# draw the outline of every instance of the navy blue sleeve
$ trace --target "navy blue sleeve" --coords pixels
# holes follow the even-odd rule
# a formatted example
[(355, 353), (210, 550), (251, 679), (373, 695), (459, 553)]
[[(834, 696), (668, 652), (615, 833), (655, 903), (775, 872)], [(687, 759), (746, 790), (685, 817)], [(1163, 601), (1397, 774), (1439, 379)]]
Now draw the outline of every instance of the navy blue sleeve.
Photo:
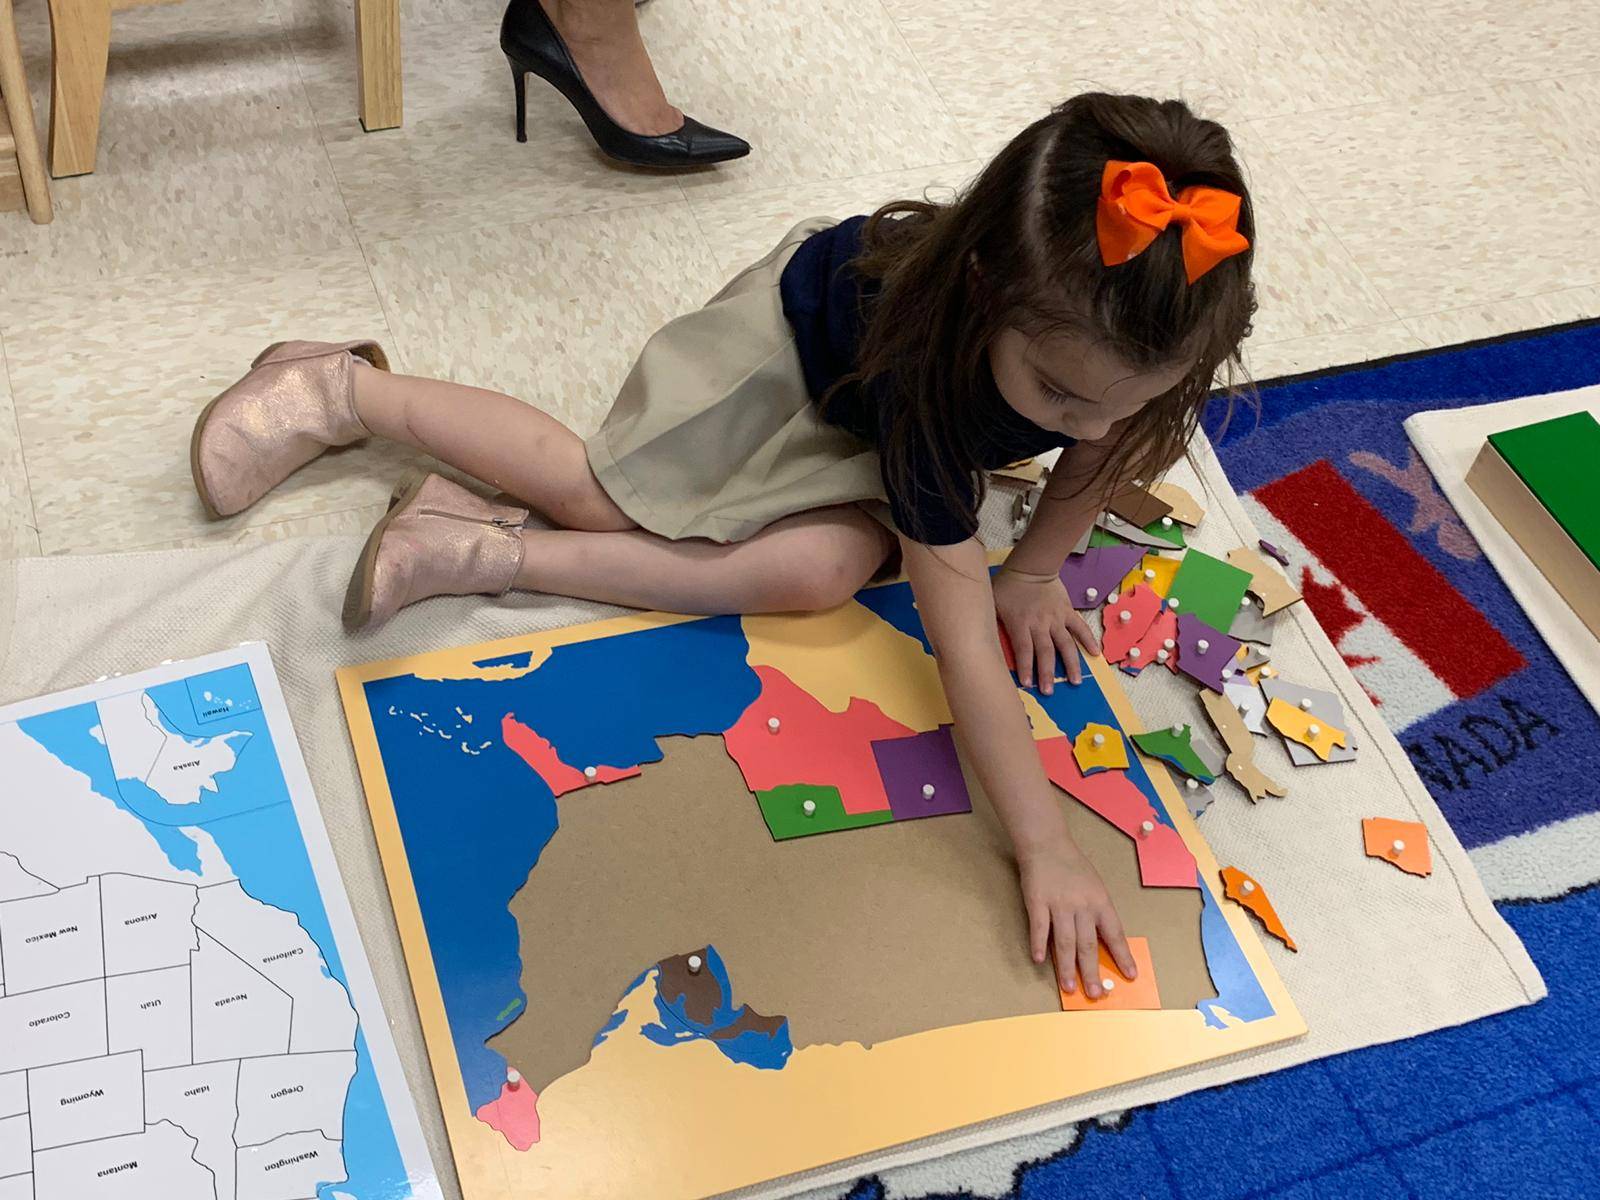
[[(958, 504), (945, 495), (938, 483), (939, 476), (921, 439), (913, 439), (909, 447), (907, 478), (903, 486), (891, 478), (881, 447), (886, 444), (891, 406), (881, 394), (874, 405), (880, 422), (880, 462), (885, 490), (896, 529), (909, 539), (932, 547), (962, 543), (976, 534), (976, 525), (965, 520)], [(976, 494), (968, 480), (965, 500), (971, 504)]]

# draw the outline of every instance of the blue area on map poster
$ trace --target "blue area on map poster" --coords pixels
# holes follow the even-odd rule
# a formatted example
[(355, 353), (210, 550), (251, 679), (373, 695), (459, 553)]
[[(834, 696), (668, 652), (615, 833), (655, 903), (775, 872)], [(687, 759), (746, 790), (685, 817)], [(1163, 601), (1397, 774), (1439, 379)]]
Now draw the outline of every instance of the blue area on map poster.
[(260, 705), (248, 664), (237, 664), (217, 671), (189, 677), (183, 681), (187, 691), (194, 719), (198, 723), (203, 725), (225, 720), (237, 714), (258, 710)]
[[(239, 754), (233, 769), (217, 773), (217, 793), (205, 792), (197, 804), (171, 805), (138, 780), (116, 780), (107, 747), (91, 733), (100, 723), (98, 707), (90, 703), (20, 720), (17, 727), (65, 765), (88, 776), (93, 791), (137, 817), (177, 869), (199, 872), (198, 845), (177, 826), (201, 827), (211, 836), (248, 896), (293, 914), (321, 953), (328, 974), (348, 990), (348, 985), (296, 815), (265, 718), (259, 708), (233, 712), (226, 731), (245, 733), (259, 748), (250, 754)], [(357, 1029), (357, 1067), (346, 1097), (342, 1143), (347, 1179), (319, 1186), (318, 1195), (326, 1200), (342, 1195), (402, 1198), (411, 1194), (411, 1184), (402, 1160), (364, 1035)], [(145, 693), (159, 707), (164, 728), (194, 740), (204, 739), (189, 709), (187, 680), (147, 688)], [(246, 674), (234, 695), (258, 695), (246, 665), (239, 667)]]
[(732, 996), (732, 985), (724, 962), (713, 946), (707, 946), (703, 968), (718, 985), (719, 993), (717, 1004), (709, 1020), (701, 1023), (687, 1014), (687, 995), (669, 1001), (661, 994), (659, 974), (656, 986), (655, 1003), (659, 1024), (645, 1024), (639, 1033), (655, 1044), (669, 1046), (697, 1040), (708, 1040), (731, 1061), (764, 1069), (782, 1069), (793, 1050), (787, 1019), (771, 1032), (749, 1029), (730, 1036), (717, 1037), (718, 1033), (730, 1027), (746, 1012), (745, 1006), (734, 1007)]
[(533, 651), (529, 650), (475, 661), (473, 665), (480, 668), (508, 667), (518, 669), (525, 669), (530, 665)]
[(1202, 876), (1197, 876), (1204, 903), (1201, 918), (1201, 935), (1203, 954), (1217, 995), (1215, 999), (1202, 1000), (1197, 1005), (1209, 1026), (1219, 1029), (1227, 1027), (1215, 1010), (1224, 1009), (1233, 1017), (1246, 1023), (1273, 1015), (1274, 1010), (1224, 916), (1210, 883)]
[(933, 649), (922, 626), (910, 585), (907, 581), (864, 589), (857, 594), (855, 599), (897, 630), (920, 641), (926, 653), (933, 655)]
[(535, 670), (512, 679), (425, 680), (409, 675), (368, 682), (366, 693), (471, 1109), (498, 1097), (505, 1075), (505, 1060), (485, 1045), (511, 1018), (500, 1019), (508, 996), (523, 996), (519, 932), (507, 906), (556, 830), (558, 809), (544, 780), (501, 741), (502, 718), (511, 715), (550, 742), (564, 763), (623, 765), (660, 761), (659, 736), (722, 734), (759, 694), (759, 679), (745, 662), (748, 646), (738, 617), (715, 617), (559, 646)]
[[(148, 818), (138, 805), (130, 802), (115, 776), (107, 747), (93, 732), (100, 727), (98, 707), (91, 703), (64, 708), (20, 720), (17, 727), (66, 766), (86, 776), (93, 791), (138, 819), (172, 865), (178, 870), (197, 873), (201, 870), (197, 843), (172, 824)], [(166, 804), (140, 781), (137, 791), (161, 804)]]

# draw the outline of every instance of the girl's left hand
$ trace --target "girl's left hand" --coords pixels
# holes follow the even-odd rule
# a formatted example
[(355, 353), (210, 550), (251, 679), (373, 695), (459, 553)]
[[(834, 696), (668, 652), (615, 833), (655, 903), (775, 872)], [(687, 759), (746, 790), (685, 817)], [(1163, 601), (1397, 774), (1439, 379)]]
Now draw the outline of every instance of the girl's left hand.
[(994, 577), (993, 590), (997, 614), (1012, 643), (1019, 683), (1030, 688), (1037, 678), (1039, 690), (1048, 695), (1053, 691), (1058, 655), (1068, 682), (1076, 685), (1082, 676), (1078, 647), (1092, 655), (1100, 654), (1099, 642), (1089, 625), (1073, 607), (1064, 586), (1056, 575), (1043, 578), (1013, 574), (1003, 567)]

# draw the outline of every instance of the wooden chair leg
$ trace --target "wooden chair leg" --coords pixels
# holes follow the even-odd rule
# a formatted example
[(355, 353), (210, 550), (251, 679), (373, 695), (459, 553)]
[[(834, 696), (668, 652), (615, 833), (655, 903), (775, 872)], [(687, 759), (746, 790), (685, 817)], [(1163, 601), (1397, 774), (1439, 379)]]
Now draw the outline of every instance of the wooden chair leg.
[(0, 95), (4, 99), (5, 124), (13, 142), (23, 194), (31, 219), (38, 224), (50, 223), (53, 215), (49, 186), (40, 152), (31, 99), (23, 69), (20, 44), (17, 36), (11, 0), (0, 0)]
[(110, 38), (111, 0), (49, 0), (52, 33), (53, 59), (49, 144), (50, 172), (58, 178), (89, 173), (94, 170)]
[(361, 123), (368, 132), (401, 126), (402, 121), (402, 77), (399, 8), (399, 0), (355, 0), (358, 64), (359, 110)]

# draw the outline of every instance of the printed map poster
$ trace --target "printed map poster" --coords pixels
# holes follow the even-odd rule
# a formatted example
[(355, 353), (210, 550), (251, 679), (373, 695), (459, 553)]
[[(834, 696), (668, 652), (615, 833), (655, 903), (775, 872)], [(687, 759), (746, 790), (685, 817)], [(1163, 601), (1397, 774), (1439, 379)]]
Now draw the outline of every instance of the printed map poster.
[(0, 1179), (4, 1200), (397, 1200), (441, 1194), (266, 646), (258, 643), (0, 708)]
[(342, 670), (340, 685), (461, 1183), (467, 1200), (702, 1197), (876, 1154), (899, 1145), (1300, 1035), (1305, 1029), (1240, 907), (1221, 898), (1217, 866), (1164, 769), (1135, 756), (1080, 771), (1070, 742), (1092, 722), (1118, 740), (1136, 724), (1115, 674), (1096, 659), (1094, 677), (1048, 696), (1019, 692), (1072, 833), (1105, 879), (1146, 969), (1089, 1011), (1065, 1011), (1048, 966), (1030, 962), (1010, 845), (986, 799), (961, 768), (943, 690), (907, 584), (871, 588), (827, 614), (690, 619), (650, 613)]

